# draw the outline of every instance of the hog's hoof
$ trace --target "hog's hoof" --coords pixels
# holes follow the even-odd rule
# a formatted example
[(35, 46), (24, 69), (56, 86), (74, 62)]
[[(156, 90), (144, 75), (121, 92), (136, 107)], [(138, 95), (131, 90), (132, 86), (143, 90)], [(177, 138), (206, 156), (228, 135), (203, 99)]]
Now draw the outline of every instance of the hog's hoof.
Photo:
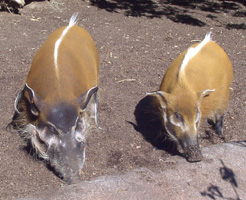
[(187, 147), (187, 149), (185, 151), (185, 155), (188, 162), (197, 162), (201, 161), (203, 157), (201, 151), (201, 149), (199, 147), (195, 146), (189, 146), (191, 147)]

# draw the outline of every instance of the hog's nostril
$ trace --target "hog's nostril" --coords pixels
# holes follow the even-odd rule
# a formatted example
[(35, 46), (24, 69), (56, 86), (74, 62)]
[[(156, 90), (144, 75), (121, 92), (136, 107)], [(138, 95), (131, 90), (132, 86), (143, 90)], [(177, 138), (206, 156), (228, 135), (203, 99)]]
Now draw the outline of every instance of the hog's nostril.
[(203, 157), (202, 154), (201, 149), (197, 146), (190, 146), (185, 149), (186, 157), (189, 162), (197, 162), (201, 161)]

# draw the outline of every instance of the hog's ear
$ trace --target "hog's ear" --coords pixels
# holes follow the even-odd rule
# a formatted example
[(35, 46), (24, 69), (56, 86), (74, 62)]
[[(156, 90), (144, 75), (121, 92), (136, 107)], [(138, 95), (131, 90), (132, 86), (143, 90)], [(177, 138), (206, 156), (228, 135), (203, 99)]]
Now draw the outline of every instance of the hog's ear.
[(40, 112), (39, 109), (40, 103), (40, 99), (38, 95), (37, 94), (36, 95), (34, 91), (31, 87), (30, 88), (26, 82), (24, 89), (24, 95), (29, 102), (30, 104), (30, 109), (31, 113), (35, 116), (38, 116)]
[(90, 117), (95, 119), (96, 124), (98, 124), (97, 118), (98, 114), (98, 108), (97, 95), (98, 87), (96, 86), (94, 87), (89, 89), (86, 93), (81, 95), (78, 100), (79, 100), (79, 104), (81, 109), (81, 111), (87, 111), (90, 115)]
[(149, 95), (153, 96), (157, 98), (162, 108), (165, 109), (167, 107), (168, 101), (170, 95), (168, 93), (161, 91), (155, 91), (157, 92), (147, 93), (147, 95)]
[(199, 105), (201, 103), (204, 98), (208, 96), (213, 92), (215, 91), (215, 89), (211, 90), (208, 89), (201, 92), (198, 92), (197, 94)]

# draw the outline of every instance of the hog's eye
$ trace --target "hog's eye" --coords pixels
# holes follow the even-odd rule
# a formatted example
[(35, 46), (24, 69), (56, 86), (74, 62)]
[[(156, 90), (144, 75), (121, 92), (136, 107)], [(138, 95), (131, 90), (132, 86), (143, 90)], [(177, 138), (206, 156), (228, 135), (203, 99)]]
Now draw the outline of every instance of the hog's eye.
[(48, 130), (52, 133), (57, 134), (57, 131), (55, 127), (50, 125), (48, 125)]
[(176, 126), (180, 126), (179, 127), (183, 125), (184, 121), (182, 115), (177, 112), (174, 112), (172, 116), (171, 114), (170, 121), (171, 123)]
[(175, 112), (174, 115), (174, 120), (178, 122), (183, 122), (183, 119), (182, 115), (177, 112)]

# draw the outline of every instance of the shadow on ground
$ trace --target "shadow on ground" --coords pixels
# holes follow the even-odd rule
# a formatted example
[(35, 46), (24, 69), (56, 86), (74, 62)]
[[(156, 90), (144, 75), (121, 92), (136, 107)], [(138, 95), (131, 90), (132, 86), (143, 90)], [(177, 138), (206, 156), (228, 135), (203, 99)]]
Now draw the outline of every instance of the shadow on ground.
[(176, 143), (169, 139), (166, 131), (162, 122), (162, 114), (160, 106), (158, 100), (154, 97), (149, 95), (145, 97), (137, 104), (137, 105), (134, 113), (137, 125), (134, 125), (135, 130), (141, 133), (146, 140), (147, 141), (151, 143), (156, 148), (165, 150), (167, 152), (172, 155), (178, 155), (183, 156), (178, 152)]
[(219, 171), (222, 179), (230, 184), (230, 186), (234, 192), (234, 194), (235, 198), (229, 197), (225, 197), (221, 191), (220, 187), (217, 186), (213, 184), (210, 184), (206, 191), (201, 192), (201, 195), (205, 197), (209, 197), (209, 198), (214, 200), (218, 198), (236, 200), (241, 200), (237, 191), (238, 185), (236, 178), (236, 176), (232, 169), (228, 168), (224, 163), (223, 160), (220, 159), (220, 161), (222, 165), (222, 167), (220, 167)]
[[(137, 17), (145, 16), (151, 18), (162, 18), (160, 17), (165, 16), (169, 19), (175, 22), (189, 25), (202, 27), (207, 25), (205, 21), (198, 19), (199, 18), (193, 15), (196, 13), (202, 13), (207, 18), (218, 21), (218, 14), (224, 13), (229, 14), (234, 17), (242, 17), (246, 16), (246, 9), (245, 11), (246, 2), (243, 0), (217, 1), (215, 2), (207, 0), (161, 0), (157, 1), (151, 0), (137, 0), (133, 1), (129, 0), (90, 0), (92, 6), (96, 6), (100, 9), (106, 10), (110, 12), (120, 12), (120, 10), (123, 10), (126, 16), (130, 16)], [(229, 29), (246, 29), (245, 24), (224, 24), (225, 27)]]
[[(208, 19), (218, 22), (223, 26), (228, 29), (246, 29), (246, 23), (229, 23), (225, 24), (221, 19), (219, 19), (218, 15), (223, 14), (231, 15), (233, 17), (246, 17), (246, 1), (242, 0), (215, 1), (205, 0), (133, 0), (90, 0), (90, 4), (106, 11), (120, 13), (118, 12), (123, 11), (126, 16), (140, 17), (143, 16), (150, 18), (160, 18), (164, 16), (176, 23), (180, 23), (189, 25), (194, 26), (202, 27), (208, 25), (204, 19)], [(5, 0), (0, 1), (0, 11), (5, 11), (12, 12), (19, 15), (19, 8), (22, 7), (11, 1)], [(26, 0), (25, 5), (35, 2), (43, 1), (45, 0)], [(203, 20), (199, 19), (202, 14), (203, 16)], [(52, 5), (53, 1), (49, 0)]]

